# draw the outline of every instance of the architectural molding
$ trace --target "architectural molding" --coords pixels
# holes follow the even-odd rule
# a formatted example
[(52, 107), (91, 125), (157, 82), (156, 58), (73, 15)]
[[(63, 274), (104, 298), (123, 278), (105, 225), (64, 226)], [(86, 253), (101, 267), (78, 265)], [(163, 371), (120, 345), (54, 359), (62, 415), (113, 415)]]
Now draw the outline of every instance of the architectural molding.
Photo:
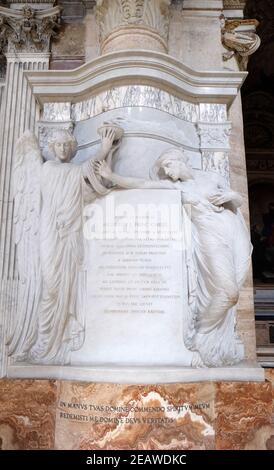
[(39, 378), (41, 379), (50, 377), (57, 379), (65, 375), (67, 380), (78, 380), (99, 382), (124, 383), (138, 384), (143, 383), (147, 384), (158, 383), (191, 382), (214, 381), (256, 381), (260, 382), (265, 380), (264, 369), (259, 367), (257, 363), (243, 363), (229, 367), (206, 368), (162, 367), (117, 367), (85, 367), (35, 366), (9, 366), (7, 378)]
[(76, 103), (110, 88), (121, 84), (126, 85), (134, 84), (154, 86), (175, 95), (180, 99), (198, 103), (221, 103), (231, 105), (247, 75), (245, 72), (223, 71), (202, 72), (191, 69), (170, 56), (158, 52), (134, 50), (116, 52), (99, 57), (75, 70), (65, 71), (49, 71), (39, 72), (31, 71), (25, 73), (34, 95), (40, 103), (61, 102), (67, 101), (66, 97), (70, 96), (71, 102)]

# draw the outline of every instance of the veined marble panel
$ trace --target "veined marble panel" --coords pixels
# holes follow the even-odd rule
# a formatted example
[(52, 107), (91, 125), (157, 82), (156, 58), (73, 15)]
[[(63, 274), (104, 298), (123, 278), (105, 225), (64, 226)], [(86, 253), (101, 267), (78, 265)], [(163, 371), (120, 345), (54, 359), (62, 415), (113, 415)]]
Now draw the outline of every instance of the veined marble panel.
[(226, 450), (274, 450), (273, 403), (273, 382), (274, 373), (273, 369), (266, 369), (268, 382), (213, 383), (209, 381), (204, 383), (143, 385), (137, 385), (101, 383), (85, 383), (77, 381), (0, 380), (0, 441), (2, 450), (32, 449), (117, 450), (125, 449), (134, 450)]
[(55, 415), (57, 395), (57, 387), (55, 382), (46, 380), (42, 381), (32, 380), (0, 380), (0, 450), (37, 450), (54, 449)]
[(227, 120), (227, 109), (226, 105), (215, 103), (217, 104), (211, 103), (201, 103), (199, 106), (200, 117), (200, 121), (202, 122), (215, 123), (225, 123)]
[[(151, 86), (137, 85), (129, 85), (131, 86), (114, 87), (95, 96), (87, 100), (76, 103), (72, 105), (72, 119), (78, 122), (95, 116), (101, 113), (111, 110), (124, 107), (145, 107), (152, 108), (164, 111), (183, 120), (196, 123), (199, 117), (199, 106), (195, 104), (181, 100), (175, 96), (157, 88)], [(60, 110), (59, 103), (46, 103), (45, 110), (44, 119), (55, 120), (66, 120), (65, 115), (67, 111), (64, 111), (60, 119)], [(209, 103), (206, 107), (212, 107)], [(215, 110), (215, 106), (222, 106), (220, 105), (213, 105)], [(203, 110), (203, 115), (207, 111)], [(47, 112), (50, 108), (51, 113)]]
[(220, 174), (226, 181), (229, 185), (230, 179), (229, 162), (228, 153), (226, 152), (202, 151), (202, 169), (205, 171), (212, 171)]
[(52, 121), (65, 122), (70, 121), (71, 117), (71, 104), (70, 102), (66, 102), (64, 103), (46, 103), (44, 106), (44, 120), (47, 121)]
[(66, 382), (60, 382), (60, 386), (56, 414), (56, 449), (89, 449), (98, 450), (102, 449), (147, 450), (167, 450), (184, 449), (193, 450), (214, 449), (215, 436), (214, 425), (214, 385), (210, 383), (195, 385), (186, 383), (183, 387), (179, 384), (156, 386), (128, 386), (105, 384), (90, 384)]

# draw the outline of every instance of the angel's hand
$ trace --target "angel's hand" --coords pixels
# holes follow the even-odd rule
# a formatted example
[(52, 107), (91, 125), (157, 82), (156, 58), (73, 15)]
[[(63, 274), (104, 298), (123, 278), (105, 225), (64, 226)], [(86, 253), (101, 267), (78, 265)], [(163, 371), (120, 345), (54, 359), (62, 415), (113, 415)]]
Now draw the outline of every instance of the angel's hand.
[(220, 192), (215, 194), (210, 197), (209, 198), (209, 202), (214, 205), (217, 206), (222, 206), (222, 205), (230, 202), (236, 205), (234, 206), (236, 207), (240, 207), (242, 203), (242, 199), (240, 195), (237, 193), (233, 191), (227, 191), (223, 192)]
[(226, 201), (225, 194), (223, 193), (217, 193), (215, 194), (210, 196), (208, 199), (210, 203), (216, 206), (221, 206)]
[(111, 180), (112, 175), (112, 171), (105, 161), (95, 161), (93, 165), (94, 167), (95, 174), (106, 179)]
[(121, 145), (122, 141), (121, 137), (119, 140), (114, 140), (113, 143), (111, 150), (112, 155), (113, 154), (118, 150)]
[(114, 129), (110, 127), (106, 127), (103, 132), (101, 136), (101, 141), (102, 141), (101, 145), (101, 149), (104, 155), (107, 156), (110, 151), (114, 151), (113, 146), (113, 142), (114, 144), (116, 134)]

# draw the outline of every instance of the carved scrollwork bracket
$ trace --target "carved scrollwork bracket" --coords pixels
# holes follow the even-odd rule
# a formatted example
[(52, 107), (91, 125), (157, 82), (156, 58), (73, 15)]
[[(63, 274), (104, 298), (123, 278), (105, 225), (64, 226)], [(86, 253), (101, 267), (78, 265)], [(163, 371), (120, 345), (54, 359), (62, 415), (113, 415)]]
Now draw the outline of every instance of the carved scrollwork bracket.
[(261, 42), (260, 37), (256, 33), (256, 29), (259, 24), (256, 19), (247, 20), (243, 19), (237, 20), (226, 20), (223, 14), (220, 18), (221, 23), (222, 43), (229, 52), (223, 53), (223, 60), (227, 61), (236, 56), (241, 70), (246, 70), (248, 62), (248, 58), (259, 49)]

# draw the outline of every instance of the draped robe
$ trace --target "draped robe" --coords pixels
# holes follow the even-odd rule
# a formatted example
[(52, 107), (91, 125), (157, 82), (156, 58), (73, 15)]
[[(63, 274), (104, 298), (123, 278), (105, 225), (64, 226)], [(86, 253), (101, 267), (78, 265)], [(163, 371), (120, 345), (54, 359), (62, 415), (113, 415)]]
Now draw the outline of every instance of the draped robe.
[(42, 205), (40, 235), (40, 254), (42, 274), (42, 295), (38, 315), (38, 334), (37, 339), (30, 352), (30, 359), (34, 362), (64, 364), (69, 363), (69, 356), (71, 351), (79, 349), (83, 345), (85, 328), (81, 292), (83, 285), (83, 276), (81, 279), (81, 267), (83, 260), (83, 207), (85, 202), (92, 202), (98, 195), (105, 195), (109, 191), (97, 180), (89, 160), (80, 166), (70, 163), (64, 163), (53, 161), (43, 164), (41, 179)]
[[(184, 342), (190, 350), (198, 352), (204, 365), (216, 367), (226, 365), (232, 365), (244, 359), (244, 348), (235, 331), (235, 317), (239, 291), (246, 278), (250, 263), (252, 248), (248, 230), (240, 210), (231, 208), (229, 203), (225, 204), (220, 210), (210, 203), (202, 192), (196, 181), (192, 179), (191, 183), (177, 183), (177, 187), (183, 191), (186, 202), (195, 191), (201, 201), (197, 204), (191, 204), (188, 217), (191, 221), (191, 241), (188, 245), (186, 257), (188, 273), (189, 308), (184, 331)], [(216, 188), (215, 192), (226, 192), (226, 188)], [(194, 361), (193, 366), (202, 364)], [(210, 189), (214, 192), (214, 186)]]

